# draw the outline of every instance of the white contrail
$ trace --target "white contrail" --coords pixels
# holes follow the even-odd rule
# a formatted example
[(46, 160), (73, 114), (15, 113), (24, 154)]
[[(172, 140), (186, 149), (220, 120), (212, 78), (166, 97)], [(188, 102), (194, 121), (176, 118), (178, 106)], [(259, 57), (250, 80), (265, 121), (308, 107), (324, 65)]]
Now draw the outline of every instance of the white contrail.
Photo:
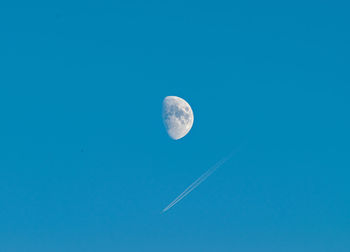
[(226, 158), (221, 160), (212, 167), (209, 169), (197, 179), (189, 186), (187, 187), (183, 193), (182, 193), (165, 208), (162, 212), (164, 212), (168, 210), (169, 209), (183, 198), (198, 186), (204, 181), (213, 173), (214, 173), (216, 169), (217, 169), (232, 156), (232, 154)]
[(215, 171), (210, 171), (210, 173), (209, 170), (202, 175), (189, 186), (186, 188), (184, 192), (183, 192), (176, 198), (165, 208), (161, 211), (163, 212), (167, 211), (169, 209), (184, 197), (194, 189), (208, 177)]
[(162, 210), (162, 214), (163, 213), (170, 209), (193, 190), (197, 187), (203, 182), (221, 166), (232, 157), (235, 152), (236, 151), (232, 151), (228, 156), (222, 159), (209, 169), (197, 179), (189, 186), (177, 197), (166, 207)]

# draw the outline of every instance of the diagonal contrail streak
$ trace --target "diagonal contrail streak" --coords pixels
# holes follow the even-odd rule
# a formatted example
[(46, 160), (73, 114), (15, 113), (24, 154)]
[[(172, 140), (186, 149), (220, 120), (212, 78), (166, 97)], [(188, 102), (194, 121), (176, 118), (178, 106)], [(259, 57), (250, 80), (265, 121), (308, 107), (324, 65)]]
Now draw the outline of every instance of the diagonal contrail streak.
[(211, 175), (215, 170), (211, 170), (213, 171), (204, 174), (194, 182), (188, 187), (187, 186), (186, 190), (182, 193), (175, 199), (165, 208), (162, 211), (163, 213), (170, 209), (173, 206), (186, 196), (193, 190), (197, 187)]
[(224, 159), (223, 159), (217, 163), (203, 174), (189, 186), (187, 187), (183, 193), (182, 193), (165, 208), (162, 212), (164, 212), (168, 210), (169, 209), (183, 198), (198, 186), (204, 181), (213, 173), (214, 173), (217, 168), (218, 168), (225, 162), (229, 159), (229, 157)]
[(232, 151), (229, 155), (219, 161), (213, 166), (210, 168), (203, 174), (197, 179), (189, 186), (177, 197), (167, 206), (162, 210), (162, 213), (166, 212), (186, 196), (203, 182), (221, 166), (232, 157), (235, 152), (236, 151)]
[(191, 192), (194, 188), (195, 187), (203, 181), (209, 176), (217, 169), (218, 163), (217, 163), (198, 178), (189, 186), (175, 199), (164, 209), (165, 211), (170, 208), (170, 207), (176, 203), (186, 195), (188, 194), (191, 189)]
[(183, 192), (176, 198), (165, 208), (164, 208), (162, 212), (164, 212), (171, 208), (174, 205), (189, 193), (194, 189), (202, 182), (214, 172), (214, 171), (209, 172), (208, 170), (206, 173), (205, 173), (196, 180), (189, 186), (186, 188), (184, 192)]

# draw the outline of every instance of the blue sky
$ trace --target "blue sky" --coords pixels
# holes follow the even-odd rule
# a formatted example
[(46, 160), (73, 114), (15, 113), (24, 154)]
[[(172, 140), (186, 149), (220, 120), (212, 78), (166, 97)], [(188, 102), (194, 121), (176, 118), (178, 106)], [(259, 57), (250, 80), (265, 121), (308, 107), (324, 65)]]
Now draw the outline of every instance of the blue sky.
[[(66, 1), (49, 2), (45, 1), (0, 3), (0, 250), (5, 252), (40, 251), (93, 252), (185, 251), (218, 252), (288, 251), (346, 252), (350, 250), (349, 120), (350, 98), (349, 3), (345, 1), (215, 1)], [(162, 99), (170, 94), (185, 98), (193, 108), (195, 119), (191, 132), (183, 139), (174, 142), (166, 135), (161, 118)], [(198, 188), (165, 214), (160, 214), (161, 210), (208, 168), (244, 142), (246, 146)]]

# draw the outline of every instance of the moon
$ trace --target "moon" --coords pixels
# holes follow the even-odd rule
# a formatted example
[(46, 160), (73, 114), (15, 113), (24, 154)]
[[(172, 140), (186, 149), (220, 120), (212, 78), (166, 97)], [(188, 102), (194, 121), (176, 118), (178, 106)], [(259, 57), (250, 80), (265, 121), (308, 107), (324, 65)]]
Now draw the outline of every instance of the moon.
[(184, 137), (189, 132), (192, 127), (194, 120), (193, 112), (189, 104), (183, 99), (179, 97), (175, 96), (166, 96), (163, 101), (162, 112), (163, 122), (165, 127), (168, 134), (172, 139), (177, 140)]

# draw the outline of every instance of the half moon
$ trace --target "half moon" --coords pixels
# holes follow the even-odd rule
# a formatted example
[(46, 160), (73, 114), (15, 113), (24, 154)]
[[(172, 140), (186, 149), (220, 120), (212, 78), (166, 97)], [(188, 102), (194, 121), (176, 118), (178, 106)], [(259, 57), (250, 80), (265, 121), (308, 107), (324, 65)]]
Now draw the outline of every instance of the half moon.
[(168, 96), (164, 98), (162, 112), (163, 122), (165, 126), (166, 130), (168, 134), (172, 139), (177, 140), (184, 137), (189, 132), (192, 127), (194, 119), (193, 112), (189, 104), (183, 99), (179, 97), (175, 96)]

